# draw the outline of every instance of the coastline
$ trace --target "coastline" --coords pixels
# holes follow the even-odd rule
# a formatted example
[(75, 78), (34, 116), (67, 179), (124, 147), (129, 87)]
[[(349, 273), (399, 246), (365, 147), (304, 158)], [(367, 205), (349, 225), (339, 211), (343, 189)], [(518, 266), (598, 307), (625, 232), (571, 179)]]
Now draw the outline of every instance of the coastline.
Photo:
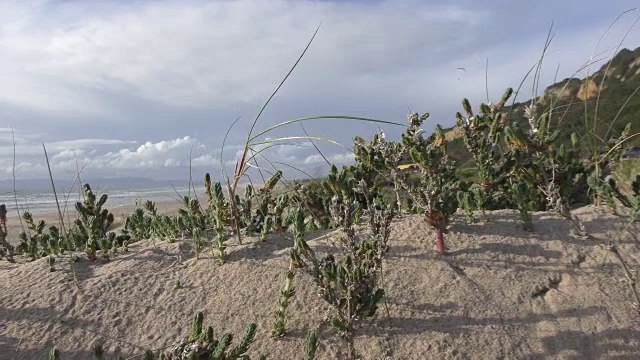
[[(136, 205), (136, 198), (131, 198), (123, 204), (117, 205), (110, 207), (108, 201), (104, 207), (114, 214), (115, 220), (110, 230), (117, 231), (123, 227), (127, 216), (131, 214), (138, 208), (142, 207), (144, 204)], [(7, 220), (7, 241), (15, 247), (20, 241), (18, 237), (22, 230), (22, 226), (15, 209), (15, 205), (7, 204), (8, 209)], [(157, 210), (159, 214), (173, 215), (177, 213), (182, 204), (176, 200), (172, 199), (166, 200), (155, 200)], [(38, 211), (33, 213), (34, 222), (36, 223), (43, 219), (46, 222), (47, 228), (51, 225), (59, 226), (60, 221), (57, 210), (47, 210)], [(66, 226), (74, 220), (76, 211), (71, 202), (63, 216)], [(20, 214), (24, 211), (21, 209)]]

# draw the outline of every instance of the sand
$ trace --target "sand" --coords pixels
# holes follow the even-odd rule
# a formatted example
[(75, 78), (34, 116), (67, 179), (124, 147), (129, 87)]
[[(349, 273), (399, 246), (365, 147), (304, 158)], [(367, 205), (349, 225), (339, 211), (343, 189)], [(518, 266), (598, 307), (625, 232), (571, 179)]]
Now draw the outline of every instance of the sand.
[[(394, 221), (390, 252), (384, 266), (388, 313), (383, 306), (374, 320), (365, 322), (356, 339), (357, 352), (366, 359), (640, 359), (640, 315), (633, 305), (632, 295), (619, 263), (597, 242), (569, 237), (570, 224), (550, 213), (534, 214), (535, 233), (522, 231), (515, 211), (490, 212), (492, 223), (467, 225), (459, 215), (445, 238), (451, 254), (445, 257), (434, 254), (435, 235), (420, 217), (410, 216)], [(76, 282), (70, 267), (62, 258), (56, 266), (57, 271), (50, 273), (45, 259), (18, 265), (0, 261), (0, 359), (41, 359), (54, 344), (61, 350), (63, 359), (90, 359), (90, 346), (96, 341), (103, 342), (108, 358), (131, 357), (148, 349), (160, 349), (187, 335), (193, 313), (203, 310), (206, 324), (213, 325), (219, 335), (223, 331), (240, 334), (248, 322), (256, 322), (259, 330), (250, 355), (268, 354), (270, 359), (303, 359), (304, 335), (315, 328), (321, 341), (318, 359), (339, 359), (342, 344), (332, 329), (322, 322), (328, 308), (318, 296), (311, 279), (303, 275), (295, 278), (296, 295), (289, 310), (288, 335), (279, 341), (270, 338), (273, 315), (288, 263), (286, 249), (293, 243), (283, 236), (273, 235), (264, 243), (248, 237), (245, 244), (229, 246), (229, 263), (219, 267), (208, 253), (195, 260), (189, 241), (143, 241), (132, 246), (129, 253), (118, 255), (109, 262), (91, 263), (84, 258), (75, 265)], [(619, 219), (598, 208), (586, 207), (575, 211), (590, 233), (603, 239), (611, 237)], [(629, 232), (625, 233), (620, 250), (636, 275), (640, 262), (640, 241)], [(319, 251), (334, 251), (329, 239), (334, 233), (309, 234), (309, 242)]]

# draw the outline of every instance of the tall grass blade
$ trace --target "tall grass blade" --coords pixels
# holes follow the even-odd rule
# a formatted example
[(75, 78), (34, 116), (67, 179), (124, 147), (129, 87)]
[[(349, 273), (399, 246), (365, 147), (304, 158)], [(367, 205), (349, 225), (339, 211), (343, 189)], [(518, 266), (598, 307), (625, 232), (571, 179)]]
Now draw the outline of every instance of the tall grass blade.
[(42, 144), (46, 161), (50, 180), (55, 199), (60, 222), (60, 225), (63, 232), (63, 234), (67, 235), (67, 233), (66, 228), (64, 224), (64, 220), (60, 206), (56, 190), (54, 181), (51, 170), (50, 163), (45, 144), (43, 142)]

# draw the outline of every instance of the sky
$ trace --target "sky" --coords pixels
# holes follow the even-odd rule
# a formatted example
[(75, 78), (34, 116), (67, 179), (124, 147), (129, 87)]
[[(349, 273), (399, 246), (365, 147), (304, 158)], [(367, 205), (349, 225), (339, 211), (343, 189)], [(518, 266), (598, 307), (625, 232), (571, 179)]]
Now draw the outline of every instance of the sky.
[[(221, 162), (231, 169), (260, 108), (290, 69), (317, 28), (319, 32), (303, 59), (260, 117), (255, 132), (294, 118), (328, 115), (345, 115), (372, 118), (404, 124), (409, 112), (428, 112), (432, 115), (425, 126), (429, 131), (438, 123), (450, 127), (464, 97), (476, 105), (488, 96), (496, 102), (508, 86), (516, 87), (539, 58), (553, 21), (553, 41), (545, 58), (539, 93), (556, 79), (586, 76), (586, 70), (575, 72), (590, 59), (611, 57), (619, 45), (633, 49), (640, 46), (640, 26), (633, 27), (640, 11), (627, 12), (607, 31), (618, 15), (634, 7), (634, 1), (542, 1), (471, 0), (457, 1), (271, 0), (267, 1), (125, 0), (0, 0), (0, 180), (12, 178), (15, 137), (15, 178), (45, 178), (48, 172), (42, 146), (44, 142), (56, 178), (72, 178), (79, 167), (88, 177), (144, 177), (164, 179), (186, 179), (190, 160), (194, 176), (220, 173), (223, 136), (236, 119), (240, 119), (230, 131)], [(322, 142), (318, 144), (329, 160), (339, 165), (353, 161), (348, 149), (355, 135), (370, 139), (380, 125), (362, 122), (324, 119), (306, 122), (305, 129), (311, 135), (332, 139), (343, 146)], [(315, 177), (325, 171), (327, 166), (309, 141), (302, 140), (271, 148), (262, 153), (275, 167), (282, 166), (288, 177), (306, 177), (291, 165)], [(298, 124), (260, 137), (303, 136), (304, 132)], [(384, 124), (388, 138), (397, 138), (404, 128)], [(525, 101), (534, 93), (529, 81), (518, 98)], [(273, 170), (264, 159), (254, 165)], [(598, 70), (603, 62), (592, 65), (590, 72)]]

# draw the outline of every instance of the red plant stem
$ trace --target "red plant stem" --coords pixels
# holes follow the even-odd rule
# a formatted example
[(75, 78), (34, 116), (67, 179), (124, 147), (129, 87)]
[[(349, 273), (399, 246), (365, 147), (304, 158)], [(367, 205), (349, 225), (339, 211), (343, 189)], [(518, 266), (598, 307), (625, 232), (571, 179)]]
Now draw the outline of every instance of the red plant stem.
[(437, 243), (438, 251), (440, 255), (445, 255), (446, 253), (444, 242), (444, 235), (442, 230), (438, 228), (437, 231)]

